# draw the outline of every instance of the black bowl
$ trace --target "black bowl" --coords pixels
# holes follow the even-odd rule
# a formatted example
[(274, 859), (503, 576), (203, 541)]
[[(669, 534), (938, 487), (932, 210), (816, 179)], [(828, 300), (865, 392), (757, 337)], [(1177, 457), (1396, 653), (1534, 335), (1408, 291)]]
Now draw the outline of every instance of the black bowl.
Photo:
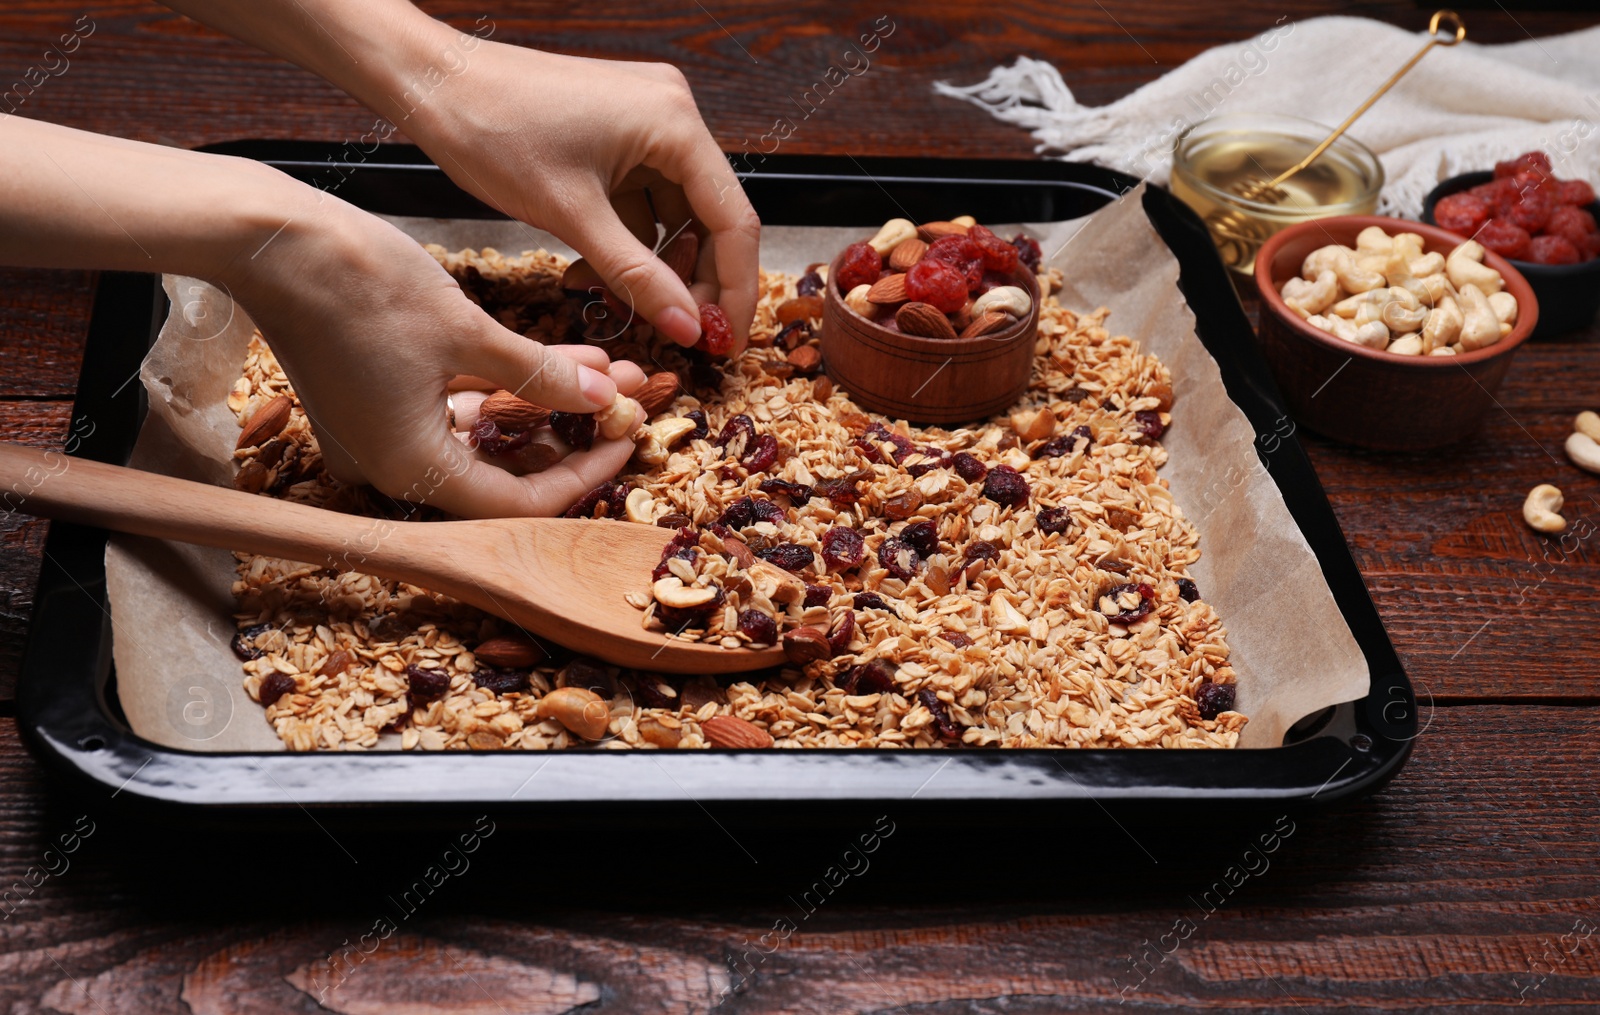
[[(1530, 339), (1535, 340), (1585, 328), (1593, 321), (1600, 306), (1600, 256), (1580, 263), (1567, 265), (1549, 265), (1511, 259), (1511, 263), (1527, 278), (1535, 293), (1540, 309), (1540, 317)], [(1433, 213), (1434, 206), (1443, 197), (1491, 181), (1494, 177), (1493, 171), (1480, 171), (1454, 176), (1438, 184), (1425, 198), (1421, 218), (1427, 224), (1436, 225)], [(1600, 199), (1585, 207), (1600, 222)]]

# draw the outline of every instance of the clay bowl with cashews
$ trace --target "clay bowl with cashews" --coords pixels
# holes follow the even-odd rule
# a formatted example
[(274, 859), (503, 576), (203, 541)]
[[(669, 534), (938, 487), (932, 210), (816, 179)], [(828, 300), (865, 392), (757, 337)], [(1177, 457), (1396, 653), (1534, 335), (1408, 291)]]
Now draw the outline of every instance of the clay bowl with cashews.
[[(1308, 221), (1285, 228), (1264, 243), (1253, 269), (1261, 298), (1259, 334), (1265, 356), (1295, 420), (1317, 433), (1350, 444), (1384, 450), (1416, 450), (1443, 446), (1470, 436), (1494, 408), (1494, 396), (1517, 350), (1537, 324), (1538, 306), (1530, 284), (1507, 260), (1474, 244), (1462, 250), (1463, 238), (1433, 226), (1382, 216), (1342, 216)], [(1390, 238), (1407, 233), (1420, 237), (1420, 256), (1412, 239), (1396, 263), (1432, 268), (1423, 287), (1415, 276), (1399, 278), (1422, 294), (1419, 307), (1396, 300), (1336, 321), (1332, 306), (1313, 314), (1327, 293), (1310, 294), (1316, 283), (1304, 277), (1308, 262), (1317, 276), (1339, 257), (1329, 247), (1358, 248), (1358, 237), (1375, 226)], [(1339, 265), (1340, 309), (1349, 312), (1347, 281), (1366, 287), (1361, 268), (1354, 263)], [(1355, 322), (1384, 316), (1395, 326), (1382, 325), (1392, 340), (1376, 337), (1379, 327), (1357, 333)], [(1390, 347), (1414, 350), (1427, 332), (1427, 350), (1450, 349), (1436, 354), (1388, 351)], [(1338, 335), (1318, 326), (1311, 317), (1339, 330)], [(1372, 257), (1351, 258), (1371, 268)], [(1455, 252), (1476, 263), (1451, 259)]]

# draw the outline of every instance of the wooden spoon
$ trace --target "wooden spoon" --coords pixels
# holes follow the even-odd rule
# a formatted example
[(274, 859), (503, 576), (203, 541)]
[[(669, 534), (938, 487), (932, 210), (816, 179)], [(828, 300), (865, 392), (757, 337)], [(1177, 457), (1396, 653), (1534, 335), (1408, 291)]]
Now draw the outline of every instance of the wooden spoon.
[(673, 673), (726, 673), (771, 667), (785, 662), (781, 648), (729, 649), (677, 639), (641, 627), (641, 612), (623, 599), (627, 591), (644, 590), (672, 532), (663, 528), (617, 521), (541, 518), (437, 522), (398, 522), (350, 515), (16, 445), (0, 444), (0, 496), (6, 506), (26, 513), (154, 537), (251, 552), (406, 581), (471, 604), (569, 648), (626, 667)]

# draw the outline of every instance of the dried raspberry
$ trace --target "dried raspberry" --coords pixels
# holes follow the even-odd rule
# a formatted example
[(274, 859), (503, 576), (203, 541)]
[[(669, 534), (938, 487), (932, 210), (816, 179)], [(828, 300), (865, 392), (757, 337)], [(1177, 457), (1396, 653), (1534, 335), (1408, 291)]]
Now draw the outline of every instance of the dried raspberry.
[(777, 624), (774, 618), (767, 613), (754, 609), (745, 609), (738, 614), (738, 625), (740, 632), (748, 636), (753, 644), (775, 644), (777, 640)]
[(875, 283), (879, 278), (883, 265), (882, 256), (865, 241), (849, 245), (840, 260), (837, 272), (837, 282), (841, 296), (846, 295), (858, 285)]
[(1060, 534), (1066, 532), (1071, 525), (1072, 521), (1069, 509), (1065, 507), (1052, 507), (1039, 512), (1036, 518), (1036, 523), (1039, 529), (1048, 534)]
[(910, 581), (924, 566), (921, 556), (901, 539), (889, 536), (879, 547), (878, 558), (881, 565), (888, 571), (890, 576), (905, 581)]
[(776, 464), (779, 453), (779, 446), (776, 438), (770, 434), (761, 434), (751, 443), (740, 459), (740, 464), (751, 473), (765, 472)]
[(827, 586), (806, 584), (803, 607), (807, 609), (827, 605), (831, 599), (832, 589)]
[(1496, 179), (1514, 176), (1520, 172), (1537, 172), (1548, 178), (1551, 172), (1551, 161), (1544, 152), (1535, 150), (1523, 154), (1513, 159), (1495, 163), (1494, 175)]
[(260, 704), (264, 707), (276, 704), (283, 695), (295, 693), (297, 686), (294, 678), (279, 671), (275, 670), (262, 679), (258, 688), (258, 697)]
[(975, 225), (968, 231), (968, 237), (980, 249), (984, 266), (987, 271), (998, 272), (1008, 275), (1015, 271), (1019, 262), (1018, 249), (1010, 243), (997, 237), (993, 232), (981, 225)]
[(966, 277), (955, 268), (939, 260), (930, 260), (926, 258), (912, 265), (906, 274), (906, 288), (912, 300), (928, 303), (944, 313), (953, 313), (960, 310), (966, 303), (968, 296)]
[(1488, 201), (1478, 195), (1463, 192), (1448, 195), (1440, 199), (1434, 206), (1433, 217), (1438, 227), (1470, 237), (1492, 216), (1492, 209)]
[(725, 356), (732, 352), (735, 344), (731, 324), (725, 312), (716, 304), (699, 304), (699, 312), (702, 334), (694, 348), (714, 356)]
[(797, 295), (802, 297), (816, 295), (822, 291), (824, 284), (819, 274), (814, 271), (808, 271), (798, 280), (796, 288)]
[(769, 478), (762, 481), (758, 487), (761, 492), (769, 494), (780, 494), (788, 497), (792, 504), (799, 505), (808, 502), (813, 495), (812, 487), (802, 484), (775, 478)]
[(930, 520), (921, 520), (907, 525), (899, 534), (901, 540), (908, 544), (919, 554), (924, 557), (930, 557), (939, 552), (939, 544), (936, 524)]
[(1588, 182), (1580, 180), (1558, 181), (1556, 192), (1557, 201), (1561, 204), (1568, 205), (1586, 206), (1592, 204), (1596, 199), (1595, 191)]
[(1002, 506), (1018, 508), (1026, 505), (1030, 492), (1030, 486), (1022, 475), (1009, 466), (999, 465), (989, 471), (984, 484), (984, 495)]
[(592, 447), (597, 429), (593, 415), (558, 411), (550, 413), (549, 424), (556, 435), (577, 450), (586, 450)]
[(1011, 241), (1012, 245), (1018, 249), (1020, 262), (1037, 275), (1042, 256), (1042, 251), (1037, 240), (1019, 232)]
[(975, 482), (983, 479), (988, 471), (986, 466), (972, 454), (965, 452), (960, 452), (953, 457), (952, 464), (957, 475), (967, 482)]
[(1575, 245), (1563, 236), (1538, 236), (1531, 241), (1528, 257), (1529, 262), (1543, 264), (1568, 264), (1577, 263), (1583, 259)]
[(835, 526), (827, 531), (821, 539), (823, 559), (831, 570), (844, 570), (857, 566), (864, 557), (864, 539), (855, 529), (845, 526)]
[(794, 543), (781, 543), (755, 552), (757, 556), (764, 560), (792, 573), (800, 573), (814, 564), (814, 553), (810, 548)]
[(1507, 210), (1504, 217), (1511, 223), (1531, 233), (1536, 233), (1543, 229), (1555, 207), (1554, 197), (1549, 191), (1542, 189), (1533, 189), (1523, 192), (1520, 199)]
[(861, 493), (854, 483), (844, 479), (830, 479), (818, 482), (813, 488), (814, 494), (828, 499), (834, 507), (843, 508), (851, 506), (860, 501)]
[(1179, 591), (1180, 598), (1186, 602), (1196, 602), (1199, 598), (1199, 594), (1197, 586), (1193, 580), (1186, 578), (1180, 578), (1175, 581)]
[(1484, 247), (1497, 253), (1506, 258), (1521, 259), (1526, 257), (1529, 248), (1530, 236), (1526, 230), (1513, 224), (1507, 220), (1495, 218), (1487, 221), (1478, 232), (1475, 237)]
[(1232, 710), (1235, 704), (1236, 692), (1235, 684), (1218, 684), (1206, 679), (1201, 685), (1194, 696), (1201, 718), (1205, 720), (1214, 720), (1220, 713)]

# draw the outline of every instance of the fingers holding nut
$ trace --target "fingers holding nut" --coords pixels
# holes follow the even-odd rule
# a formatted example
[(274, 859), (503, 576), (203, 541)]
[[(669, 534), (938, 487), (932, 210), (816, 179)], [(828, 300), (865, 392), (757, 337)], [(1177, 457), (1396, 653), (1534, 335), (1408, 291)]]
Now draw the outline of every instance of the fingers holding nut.
[(1565, 530), (1567, 523), (1560, 513), (1564, 503), (1562, 492), (1555, 486), (1548, 484), (1540, 484), (1532, 489), (1526, 497), (1523, 507), (1523, 516), (1528, 525), (1536, 531), (1548, 534), (1560, 533)]

